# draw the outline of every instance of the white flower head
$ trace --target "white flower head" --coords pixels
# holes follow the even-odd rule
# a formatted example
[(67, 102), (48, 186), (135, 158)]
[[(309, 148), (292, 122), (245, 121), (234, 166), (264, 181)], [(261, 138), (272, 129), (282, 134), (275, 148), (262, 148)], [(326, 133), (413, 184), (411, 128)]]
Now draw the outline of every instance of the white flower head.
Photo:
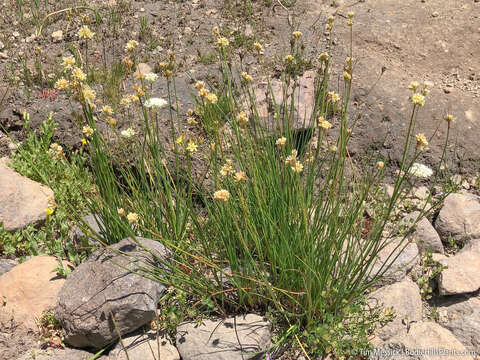
[(121, 136), (122, 136), (128, 139), (129, 138), (133, 137), (136, 134), (134, 130), (135, 129), (129, 128), (128, 129), (121, 131)]
[(145, 76), (145, 80), (150, 82), (154, 82), (158, 79), (158, 75), (154, 73), (148, 73), (143, 76)]
[(168, 105), (168, 102), (165, 100), (161, 98), (149, 98), (149, 99), (145, 101), (145, 107), (150, 108), (153, 110), (157, 110), (164, 107)]
[(410, 169), (409, 168), (409, 173), (417, 177), (423, 178), (427, 178), (433, 175), (433, 170), (431, 169), (427, 166), (423, 164), (417, 163), (413, 163)]

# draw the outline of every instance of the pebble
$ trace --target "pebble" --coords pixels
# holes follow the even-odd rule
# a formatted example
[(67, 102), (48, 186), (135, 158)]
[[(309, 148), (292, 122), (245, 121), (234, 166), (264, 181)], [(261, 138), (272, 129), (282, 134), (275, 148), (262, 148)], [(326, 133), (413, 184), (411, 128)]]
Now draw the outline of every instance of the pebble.
[(51, 35), (53, 41), (55, 42), (59, 42), (63, 40), (63, 31), (61, 30), (60, 30), (53, 32)]
[(12, 33), (12, 36), (16, 37), (15, 38), (20, 36), (20, 33), (17, 31), (16, 31)]
[(1, 40), (0, 43), (0, 50), (3, 50), (5, 46)]
[(439, 15), (440, 14), (436, 11), (435, 10), (432, 14), (432, 17), (438, 17)]

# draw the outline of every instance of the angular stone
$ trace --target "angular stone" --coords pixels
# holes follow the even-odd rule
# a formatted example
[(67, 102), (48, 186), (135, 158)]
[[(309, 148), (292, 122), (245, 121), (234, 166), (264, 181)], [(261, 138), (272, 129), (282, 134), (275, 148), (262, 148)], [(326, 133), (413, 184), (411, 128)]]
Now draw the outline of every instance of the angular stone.
[(440, 273), (438, 284), (440, 295), (450, 295), (468, 293), (476, 291), (480, 288), (480, 239), (468, 244), (454, 256), (438, 260), (443, 265), (448, 267)]
[(454, 299), (438, 307), (438, 311), (440, 314), (440, 324), (452, 332), (458, 340), (460, 340), (467, 349), (472, 350), (480, 351), (480, 299), (473, 297), (466, 300), (462, 300)]
[(407, 278), (401, 282), (396, 283), (381, 288), (369, 295), (368, 301), (371, 306), (381, 306), (386, 309), (393, 308), (396, 316), (393, 321), (387, 324), (376, 332), (376, 336), (383, 340), (387, 340), (401, 333), (407, 333), (407, 326), (409, 321), (413, 321), (418, 322), (422, 320), (422, 302), (419, 290), (418, 285)]
[(108, 360), (176, 360), (180, 360), (179, 354), (176, 348), (171, 343), (169, 339), (165, 336), (160, 335), (157, 342), (157, 333), (152, 330), (145, 333), (139, 331), (121, 338), (123, 345), (119, 342), (115, 348), (109, 352)]
[[(103, 234), (100, 228), (104, 226), (101, 218), (97, 217), (93, 214), (88, 214), (81, 219), (91, 228), (93, 232), (95, 232), (102, 236)], [(73, 243), (77, 246), (82, 246), (82, 238), (84, 237), (84, 233), (80, 227), (76, 225), (73, 230), (71, 236)], [(87, 240), (89, 245), (94, 246), (98, 246), (100, 245), (93, 237), (88, 237)]]
[[(467, 350), (459, 340), (448, 330), (433, 322), (420, 322), (411, 324), (408, 334), (401, 334), (391, 339), (380, 347), (386, 351), (382, 354), (379, 353), (375, 356), (370, 356), (370, 359), (393, 359), (397, 360), (401, 359), (436, 360), (458, 360), (459, 354), (453, 354), (454, 351), (463, 352), (461, 360), (474, 360), (473, 356), (468, 355)], [(446, 354), (432, 354), (427, 352), (438, 351), (448, 351), (450, 352)], [(392, 356), (392, 351), (395, 351), (395, 356)]]
[(43, 255), (34, 257), (21, 264), (16, 266), (6, 273), (0, 276), (0, 298), (4, 298), (5, 305), (0, 310), (6, 314), (13, 314), (14, 320), (18, 323), (32, 329), (37, 329), (35, 320), (40, 317), (43, 311), (54, 307), (61, 288), (65, 281), (64, 279), (57, 276), (54, 270), (58, 265), (57, 259), (51, 256)]
[(3, 223), (5, 231), (13, 231), (21, 229), (31, 224), (36, 224), (45, 220), (46, 216), (45, 210), (49, 207), (49, 200), (53, 200), (54, 195), (52, 190), (45, 186), (29, 179), (17, 173), (6, 165), (6, 160), (0, 160), (0, 223)]
[(14, 260), (4, 259), (0, 259), (0, 275), (1, 275), (11, 270), (14, 266), (18, 265), (18, 262)]
[[(418, 245), (419, 250), (421, 254), (425, 253), (429, 249), (436, 253), (444, 254), (444, 248), (442, 243), (440, 237), (428, 219), (424, 217), (416, 224), (416, 227), (412, 237)], [(414, 211), (406, 216), (405, 219), (410, 226), (411, 226), (416, 219), (420, 213), (418, 211)]]
[[(298, 80), (297, 87), (294, 94), (294, 113), (291, 125), (291, 129), (294, 131), (310, 128), (314, 125), (311, 120), (312, 111), (315, 103), (314, 88), (314, 83), (316, 72), (309, 70), (304, 73)], [(274, 112), (274, 99), (280, 111), (282, 107), (283, 97), (283, 83), (278, 80), (271, 80), (271, 92), (267, 82), (259, 83), (255, 88), (254, 92), (256, 97), (258, 114), (261, 122), (265, 129), (271, 131), (277, 129), (277, 121), (273, 118)], [(287, 95), (287, 104), (290, 104), (292, 95), (291, 90)]]
[(374, 276), (385, 265), (391, 264), (390, 268), (383, 274), (383, 278), (380, 282), (381, 285), (390, 284), (394, 282), (401, 281), (412, 268), (418, 263), (419, 255), (417, 244), (410, 242), (405, 242), (401, 245), (402, 239), (400, 238), (390, 240), (392, 241), (382, 249), (377, 256), (377, 259), (374, 263), (370, 276)]
[(86, 351), (75, 349), (71, 349), (68, 348), (64, 349), (58, 349), (36, 350), (31, 350), (26, 353), (20, 358), (17, 360), (81, 360), (89, 360), (93, 358), (94, 354)]
[(470, 239), (476, 238), (480, 238), (480, 198), (476, 195), (464, 193), (455, 193), (447, 196), (443, 206), (435, 223), (435, 227), (442, 238), (444, 242), (450, 236), (458, 242), (464, 242)]
[(180, 324), (177, 328), (176, 346), (181, 356), (182, 360), (238, 360), (259, 359), (260, 357), (257, 353), (267, 349), (271, 344), (271, 325), (260, 316), (253, 314), (246, 315), (217, 321), (205, 320), (199, 325), (195, 323), (188, 323)]
[(63, 40), (63, 32), (62, 30), (58, 30), (53, 32), (52, 32), (51, 36), (53, 41), (55, 42), (59, 42)]
[(118, 332), (121, 335), (132, 332), (155, 318), (157, 303), (166, 288), (162, 284), (135, 273), (139, 266), (161, 266), (159, 258), (165, 259), (170, 257), (170, 252), (160, 243), (151, 239), (137, 238), (138, 243), (156, 255), (156, 259), (142, 249), (135, 241), (127, 238), (108, 248), (95, 251), (86, 261), (78, 266), (68, 277), (60, 293), (55, 311), (56, 318), (61, 322), (65, 338), (65, 342), (75, 347), (84, 347), (98, 349), (113, 342), (118, 339)]

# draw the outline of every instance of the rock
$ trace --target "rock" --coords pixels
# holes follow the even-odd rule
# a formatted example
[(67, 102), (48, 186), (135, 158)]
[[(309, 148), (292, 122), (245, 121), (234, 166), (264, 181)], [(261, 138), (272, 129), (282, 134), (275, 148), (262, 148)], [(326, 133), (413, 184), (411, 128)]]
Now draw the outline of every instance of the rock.
[(53, 200), (53, 191), (47, 187), (22, 176), (7, 166), (5, 160), (0, 161), (0, 224), (2, 221), (5, 231), (13, 231), (21, 229), (31, 224), (36, 224), (45, 220), (46, 216), (45, 210), (49, 207), (49, 201)]
[(59, 349), (37, 350), (31, 350), (26, 353), (21, 357), (17, 360), (68, 360), (89, 360), (93, 358), (94, 354), (83, 350), (64, 348), (66, 349)]
[(0, 259), (0, 275), (1, 275), (9, 271), (15, 266), (18, 264), (15, 260), (5, 259)]
[(421, 186), (421, 187), (416, 188), (413, 193), (413, 196), (419, 200), (427, 200), (430, 194), (430, 190), (425, 186)]
[[(297, 87), (294, 94), (295, 99), (294, 113), (291, 128), (294, 131), (311, 128), (314, 124), (311, 120), (312, 111), (314, 107), (315, 100), (314, 95), (314, 89), (315, 71), (308, 70), (298, 80)], [(274, 130), (278, 127), (277, 122), (273, 117), (273, 103), (272, 94), (279, 109), (282, 109), (283, 95), (282, 82), (278, 80), (271, 80), (272, 93), (269, 90), (268, 82), (262, 82), (256, 85), (254, 92), (256, 99), (256, 103), (260, 122), (264, 128), (270, 132)], [(290, 104), (292, 93), (287, 94), (286, 101)]]
[(148, 64), (144, 63), (139, 63), (137, 67), (137, 72), (144, 74), (151, 73), (152, 71), (152, 69)]
[(380, 271), (385, 271), (382, 267), (391, 263), (390, 267), (383, 275), (383, 279), (380, 280), (379, 284), (383, 285), (390, 284), (394, 282), (401, 281), (406, 275), (417, 263), (419, 259), (419, 253), (417, 245), (415, 243), (406, 241), (398, 247), (402, 240), (401, 238), (396, 238), (391, 240), (389, 244), (382, 249), (377, 256), (377, 261), (373, 262), (373, 267), (370, 276), (376, 275), (375, 274)]
[[(101, 235), (101, 236), (105, 236), (101, 230), (99, 226), (104, 227), (101, 217), (95, 217), (100, 215), (89, 214), (82, 217), (82, 220), (95, 232)], [(83, 246), (82, 242), (84, 234), (82, 230), (79, 226), (75, 226), (72, 232), (71, 238), (73, 243), (78, 247)], [(96, 240), (91, 237), (88, 237), (88, 244), (92, 246), (98, 246), (100, 245)]]
[[(0, 297), (4, 299), (5, 305), (0, 311), (7, 313), (12, 313), (16, 322), (32, 329), (37, 329), (35, 319), (40, 317), (43, 311), (54, 307), (61, 288), (65, 281), (63, 278), (59, 278), (54, 270), (58, 266), (58, 262), (56, 258), (51, 256), (44, 255), (34, 257), (13, 268), (8, 272), (0, 276)], [(65, 262), (64, 266), (68, 266)]]
[(443, 241), (446, 241), (449, 236), (458, 242), (464, 242), (473, 238), (480, 238), (480, 199), (478, 196), (471, 194), (461, 194), (455, 193), (447, 196), (443, 206), (435, 222), (435, 226)]
[(377, 331), (376, 334), (381, 340), (387, 340), (401, 333), (407, 333), (407, 326), (409, 322), (418, 322), (422, 320), (422, 302), (419, 290), (418, 285), (407, 278), (401, 282), (383, 287), (370, 294), (368, 301), (371, 306), (376, 306), (380, 305), (385, 308), (394, 308), (396, 316), (394, 320)]
[[(133, 331), (146, 324), (155, 317), (157, 303), (165, 289), (163, 285), (132, 272), (146, 263), (155, 266), (161, 266), (158, 261), (153, 259), (151, 255), (145, 252), (131, 239), (126, 238), (107, 249), (101, 249), (96, 251), (83, 263), (78, 266), (68, 277), (60, 293), (55, 311), (55, 315), (62, 325), (64, 332), (65, 342), (75, 347), (100, 349), (118, 339), (118, 332), (122, 335)], [(169, 250), (157, 241), (143, 238), (136, 238), (144, 247), (153, 252), (160, 258), (166, 258), (170, 256)], [(127, 255), (119, 255), (118, 250)], [(112, 318), (114, 314), (115, 326)]]
[[(430, 249), (434, 252), (444, 254), (444, 248), (442, 243), (440, 237), (428, 219), (424, 217), (417, 224), (414, 232), (412, 236), (418, 246), (419, 250), (421, 254), (425, 253), (426, 251)], [(405, 220), (408, 225), (406, 225), (410, 227), (420, 214), (417, 210), (405, 216)]]
[(63, 39), (63, 31), (61, 30), (57, 30), (59, 31), (54, 31), (51, 35), (53, 41), (56, 42), (61, 42)]
[[(376, 356), (370, 356), (370, 359), (429, 359), (458, 360), (459, 354), (452, 354), (453, 351), (462, 352), (461, 360), (473, 360), (473, 356), (467, 355), (467, 350), (459, 340), (448, 330), (433, 322), (420, 322), (411, 324), (408, 334), (402, 334), (393, 338), (381, 347), (385, 351), (382, 355), (378, 350)], [(442, 354), (438, 353), (441, 351), (445, 352)], [(445, 354), (446, 350), (450, 353)]]
[[(438, 310), (441, 315), (440, 318), (440, 324), (452, 332), (458, 340), (460, 340), (467, 349), (479, 351), (480, 349), (480, 299), (473, 297), (459, 302), (456, 298), (438, 307)], [(442, 314), (446, 314), (443, 317)]]
[(443, 265), (448, 267), (440, 273), (438, 284), (440, 295), (450, 295), (468, 293), (476, 291), (480, 288), (480, 239), (479, 239), (468, 244), (454, 256), (438, 260)]
[(186, 323), (180, 324), (177, 328), (176, 346), (183, 360), (240, 360), (255, 359), (259, 358), (257, 353), (267, 349), (271, 344), (271, 335), (270, 331), (271, 325), (258, 315), (252, 314), (216, 321), (204, 320), (199, 326), (195, 323)]
[(109, 360), (156, 360), (160, 359), (165, 360), (181, 360), (177, 350), (165, 336), (161, 336), (157, 341), (157, 334), (155, 331), (151, 331), (144, 333), (137, 331), (136, 334), (131, 334), (122, 338), (123, 345), (119, 342), (115, 348), (109, 352)]

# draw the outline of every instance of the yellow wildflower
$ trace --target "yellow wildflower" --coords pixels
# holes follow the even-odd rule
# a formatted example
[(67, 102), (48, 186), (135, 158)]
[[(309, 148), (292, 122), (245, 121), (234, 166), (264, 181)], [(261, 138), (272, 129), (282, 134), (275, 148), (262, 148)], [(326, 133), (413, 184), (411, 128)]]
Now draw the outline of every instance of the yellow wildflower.
[(292, 149), (291, 154), (286, 158), (285, 163), (293, 166), (297, 161), (297, 155), (298, 153), (296, 149)]
[(294, 58), (293, 56), (289, 54), (290, 55), (285, 56), (285, 61), (288, 63), (292, 63), (294, 59)]
[(94, 131), (90, 126), (84, 126), (82, 130), (82, 132), (85, 136), (89, 137), (93, 135)]
[(337, 152), (338, 148), (337, 150), (337, 146), (333, 145), (330, 147), (330, 150), (333, 152)]
[(424, 134), (417, 134), (416, 137), (417, 145), (417, 149), (421, 150), (420, 151), (424, 150), (424, 148), (428, 146), (428, 142)]
[(220, 31), (218, 26), (214, 26), (212, 30), (212, 31), (215, 36), (219, 36), (220, 35)]
[(244, 113), (243, 111), (238, 114), (238, 121), (239, 125), (243, 128), (247, 125), (249, 121), (248, 117), (245, 112)]
[(76, 67), (75, 67), (72, 72), (74, 77), (79, 81), (84, 81), (86, 80), (86, 76), (85, 74), (80, 68)]
[(328, 53), (324, 52), (322, 53), (321, 53), (319, 57), (320, 61), (324, 62), (328, 61), (329, 57)]
[(354, 12), (352, 11), (350, 11), (347, 15), (349, 19), (353, 19), (354, 15)]
[(218, 100), (217, 96), (215, 94), (211, 93), (207, 95), (207, 99), (211, 104), (215, 104)]
[(452, 123), (456, 121), (455, 117), (453, 115), (449, 114), (447, 114), (444, 118), (444, 120), (448, 122), (448, 123)]
[(95, 92), (86, 84), (82, 86), (82, 93), (84, 100), (92, 104), (95, 99)]
[(180, 145), (184, 142), (185, 136), (186, 135), (182, 134), (174, 141), (179, 145)]
[(66, 70), (71, 69), (75, 64), (75, 58), (71, 56), (67, 57), (63, 57), (62, 60), (62, 67)]
[(139, 216), (137, 213), (133, 213), (131, 212), (126, 216), (129, 223), (131, 223), (138, 224)]
[(220, 175), (223, 177), (230, 175), (233, 175), (235, 172), (233, 165), (232, 166), (233, 162), (231, 159), (226, 159), (226, 163), (224, 164), (220, 170)]
[(102, 107), (102, 112), (106, 115), (111, 115), (113, 114), (113, 110), (111, 106), (110, 105), (106, 105)]
[(253, 80), (251, 76), (246, 72), (242, 72), (241, 77), (242, 75), (242, 77), (247, 83), (252, 81)]
[(417, 81), (414, 81), (410, 83), (408, 87), (408, 89), (415, 91), (417, 90), (420, 85)]
[(187, 123), (190, 125), (196, 125), (198, 123), (196, 119), (193, 117), (191, 116), (187, 118)]
[(217, 41), (218, 46), (223, 48), (228, 46), (229, 44), (229, 43), (228, 39), (224, 37), (220, 37)]
[(93, 32), (85, 25), (80, 28), (78, 32), (78, 35), (80, 39), (93, 39), (95, 33)]
[(352, 78), (350, 74), (348, 73), (350, 72), (345, 71), (343, 75), (345, 80), (348, 82), (351, 81)]
[(81, 141), (82, 146), (85, 146), (87, 144), (87, 140), (84, 138), (82, 138)]
[(196, 151), (198, 148), (197, 144), (192, 140), (190, 140), (187, 145), (186, 150), (191, 153)]
[(129, 100), (132, 102), (139, 102), (139, 97), (136, 95), (133, 94), (129, 96)]
[(329, 129), (332, 128), (332, 124), (326, 120), (321, 116), (320, 116), (318, 120), (319, 126), (323, 129), (321, 130), (325, 131)]
[(334, 103), (339, 101), (340, 99), (339, 95), (334, 92), (328, 92), (327, 94), (329, 99), (333, 102), (334, 102)]
[(384, 166), (384, 162), (383, 161), (379, 161), (378, 160), (377, 165), (378, 170), (382, 170)]
[(162, 74), (164, 77), (169, 78), (173, 74), (171, 70), (167, 69), (163, 71)]
[(228, 190), (223, 189), (215, 192), (214, 193), (214, 197), (213, 195), (214, 200), (225, 202), (226, 202), (229, 200), (230, 196), (230, 194)]
[(335, 19), (331, 14), (328, 18), (328, 22), (331, 23), (333, 23)]
[(129, 98), (125, 97), (121, 99), (120, 104), (124, 106), (129, 106), (131, 101)]
[(238, 172), (236, 172), (235, 175), (235, 180), (236, 182), (245, 181), (247, 180), (246, 173), (242, 171)]
[(131, 52), (138, 46), (138, 42), (134, 40), (129, 40), (131, 41), (128, 41), (125, 47), (125, 51), (130, 52)]
[(161, 62), (159, 65), (159, 67), (163, 70), (164, 70), (168, 68), (169, 64), (168, 62)]
[(292, 34), (292, 36), (296, 39), (298, 39), (303, 35), (302, 32), (298, 31), (294, 31)]
[(353, 20), (352, 19), (348, 19), (347, 21), (347, 25), (351, 27), (352, 25), (353, 27)]
[(63, 90), (69, 87), (70, 84), (69, 81), (63, 78), (60, 78), (55, 84), (55, 88), (59, 90)]
[(300, 162), (296, 161), (291, 167), (292, 171), (296, 173), (299, 173), (303, 171), (303, 166)]
[(109, 115), (106, 119), (107, 123), (112, 126), (115, 126), (117, 124), (117, 120), (114, 118), (110, 116)]
[(54, 210), (55, 209), (53, 209), (49, 207), (50, 208), (45, 209), (46, 216), (48, 217), (53, 214)]
[(328, 23), (330, 24), (326, 24), (325, 29), (325, 30), (330, 31), (333, 27), (333, 23)]
[(414, 93), (416, 94), (412, 95), (411, 100), (414, 105), (423, 106), (425, 102), (425, 100), (424, 96), (418, 93)]
[(286, 142), (287, 139), (284, 137), (280, 137), (282, 138), (278, 138), (275, 143), (277, 145), (275, 146), (281, 147), (285, 146)]
[(194, 86), (195, 89), (199, 90), (205, 87), (205, 82), (203, 81), (197, 81)]
[(255, 42), (253, 45), (253, 46), (258, 53), (261, 53), (264, 49), (262, 45), (258, 42)]
[(120, 216), (124, 216), (125, 214), (125, 210), (122, 208), (118, 208), (117, 210), (117, 214)]
[(198, 96), (203, 98), (207, 96), (210, 93), (208, 89), (204, 88), (203, 88), (199, 90), (198, 95)]

